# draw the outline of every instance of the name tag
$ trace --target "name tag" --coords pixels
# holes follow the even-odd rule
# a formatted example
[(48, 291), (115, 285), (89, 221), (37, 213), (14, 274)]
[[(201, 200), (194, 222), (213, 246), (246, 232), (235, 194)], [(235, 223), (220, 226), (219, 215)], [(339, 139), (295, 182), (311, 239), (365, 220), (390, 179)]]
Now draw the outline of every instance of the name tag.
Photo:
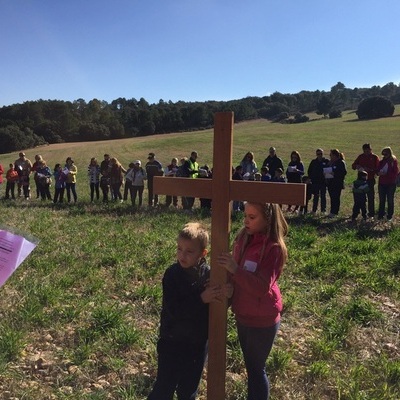
[(247, 260), (246, 260), (244, 264), (244, 269), (247, 271), (251, 272), (255, 272), (257, 267), (257, 263), (253, 261)]

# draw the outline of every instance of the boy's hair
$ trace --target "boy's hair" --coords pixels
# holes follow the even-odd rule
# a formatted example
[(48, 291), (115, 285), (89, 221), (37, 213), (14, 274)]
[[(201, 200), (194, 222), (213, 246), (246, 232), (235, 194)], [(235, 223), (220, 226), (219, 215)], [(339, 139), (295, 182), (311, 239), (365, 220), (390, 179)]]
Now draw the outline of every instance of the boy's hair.
[(199, 243), (201, 250), (205, 250), (207, 248), (209, 240), (209, 236), (208, 232), (205, 227), (201, 224), (197, 222), (188, 222), (178, 234), (178, 238), (189, 240), (195, 240)]
[(269, 172), (269, 168), (267, 166), (263, 166), (261, 169), (261, 172), (268, 173)]
[(9, 166), (10, 168), (15, 166), (13, 165), (15, 164), (10, 163)]
[(274, 171), (279, 173), (282, 174), (283, 174), (283, 169), (282, 168), (278, 168)]
[(243, 169), (242, 165), (237, 165), (234, 170), (236, 171), (234, 172), (238, 172), (242, 170)]

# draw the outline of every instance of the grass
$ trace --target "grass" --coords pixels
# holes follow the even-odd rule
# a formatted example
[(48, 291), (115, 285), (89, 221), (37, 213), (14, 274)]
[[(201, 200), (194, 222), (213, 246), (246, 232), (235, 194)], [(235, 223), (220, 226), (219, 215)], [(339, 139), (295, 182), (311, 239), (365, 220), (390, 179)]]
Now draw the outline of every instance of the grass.
[[(165, 268), (175, 259), (175, 237), (180, 227), (190, 220), (199, 220), (210, 227), (210, 216), (198, 209), (190, 215), (178, 210), (134, 210), (127, 204), (90, 204), (85, 171), (92, 154), (100, 158), (107, 151), (126, 164), (134, 159), (145, 159), (148, 152), (153, 150), (165, 165), (172, 157), (188, 155), (193, 148), (199, 151), (201, 162), (211, 163), (212, 131), (194, 133), (174, 134), (107, 142), (54, 145), (26, 151), (29, 158), (40, 152), (51, 166), (72, 154), (78, 167), (78, 204), (53, 207), (49, 202), (31, 201), (1, 202), (0, 224), (40, 239), (38, 247), (0, 290), (0, 393), (7, 398), (42, 399), (145, 399), (153, 383), (157, 367), (156, 346), (161, 300), (161, 278)], [(371, 222), (351, 224), (347, 221), (352, 205), (350, 185), (356, 174), (349, 167), (340, 218), (332, 221), (322, 216), (287, 216), (291, 228), (288, 239), (289, 259), (280, 282), (285, 307), (277, 340), (267, 364), (272, 386), (271, 399), (396, 399), (400, 397), (399, 329), (400, 289), (400, 223), (396, 215), (392, 224)], [(306, 124), (294, 125), (273, 124), (262, 120), (235, 125), (234, 162), (238, 163), (245, 152), (253, 150), (260, 165), (269, 146), (274, 145), (286, 162), (292, 149), (298, 149), (307, 166), (317, 147), (338, 148), (345, 153), (349, 166), (359, 153), (364, 142), (370, 142), (376, 152), (388, 144), (396, 149), (399, 121), (398, 116), (383, 120), (358, 122), (350, 112), (338, 120), (316, 120)], [(228, 317), (226, 399), (239, 400), (246, 398), (245, 370), (233, 318), (229, 312)], [(242, 219), (240, 215), (232, 219), (232, 235), (241, 227)], [(16, 153), (1, 157), (3, 166), (17, 158)], [(201, 385), (199, 399), (206, 398), (205, 381)], [(400, 205), (396, 198), (395, 215)]]

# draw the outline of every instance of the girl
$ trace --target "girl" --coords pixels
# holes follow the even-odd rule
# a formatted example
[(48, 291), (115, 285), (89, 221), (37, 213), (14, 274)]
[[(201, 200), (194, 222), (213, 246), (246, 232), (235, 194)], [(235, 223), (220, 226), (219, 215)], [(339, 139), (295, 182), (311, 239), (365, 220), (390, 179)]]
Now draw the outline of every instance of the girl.
[(96, 193), (96, 199), (99, 200), (99, 195), (100, 173), (100, 167), (96, 158), (94, 157), (90, 159), (90, 163), (88, 167), (88, 174), (90, 186), (90, 192), (91, 202), (95, 201), (94, 200), (94, 193)]
[[(301, 159), (299, 152), (295, 151), (292, 151), (290, 157), (290, 161), (288, 165), (288, 167), (286, 171), (287, 182), (290, 183), (301, 183), (301, 179), (304, 174), (304, 165)], [(288, 205), (287, 211), (291, 212), (292, 210), (292, 205)], [(299, 206), (294, 207), (294, 212), (298, 211)]]
[(378, 174), (379, 178), (378, 182), (379, 204), (378, 219), (382, 220), (385, 214), (385, 204), (387, 200), (387, 212), (386, 216), (388, 221), (391, 221), (394, 211), (394, 196), (396, 189), (396, 178), (399, 172), (397, 160), (390, 147), (387, 147), (382, 150), (382, 160), (380, 160), (379, 165)]
[(266, 400), (269, 396), (269, 383), (265, 368), (266, 360), (271, 350), (280, 322), (280, 314), (282, 310), (282, 300), (277, 281), (281, 274), (287, 258), (287, 250), (284, 239), (288, 231), (288, 225), (278, 204), (268, 204), (245, 203), (244, 226), (235, 239), (233, 249), (233, 254), (223, 253), (218, 258), (218, 263), (231, 274), (230, 278), (234, 288), (232, 302), (232, 309), (235, 316), (239, 340), (243, 354), (248, 377), (248, 400)]
[(254, 180), (254, 175), (257, 171), (258, 173), (257, 165), (254, 159), (254, 154), (250, 151), (245, 154), (240, 164), (242, 167), (242, 171), (243, 179), (248, 180)]
[(54, 194), (53, 203), (63, 203), (63, 198), (66, 185), (67, 175), (63, 170), (61, 164), (56, 163), (54, 170), (55, 191)]
[(341, 193), (344, 188), (344, 180), (347, 173), (346, 165), (344, 161), (344, 155), (336, 149), (332, 149), (330, 152), (329, 172), (325, 175), (327, 179), (326, 179), (328, 191), (330, 197), (331, 203), (330, 213), (328, 216), (329, 218), (333, 218), (338, 215), (340, 207), (340, 199)]
[(67, 172), (66, 186), (67, 196), (67, 200), (69, 204), (71, 200), (71, 191), (73, 196), (75, 204), (77, 202), (76, 183), (77, 168), (74, 163), (74, 162), (71, 157), (66, 158), (66, 163), (65, 168)]
[(112, 157), (110, 163), (111, 167), (110, 172), (110, 186), (113, 200), (116, 201), (118, 198), (121, 203), (123, 202), (123, 198), (120, 190), (124, 182), (124, 175), (127, 171), (123, 168), (120, 162), (114, 157)]

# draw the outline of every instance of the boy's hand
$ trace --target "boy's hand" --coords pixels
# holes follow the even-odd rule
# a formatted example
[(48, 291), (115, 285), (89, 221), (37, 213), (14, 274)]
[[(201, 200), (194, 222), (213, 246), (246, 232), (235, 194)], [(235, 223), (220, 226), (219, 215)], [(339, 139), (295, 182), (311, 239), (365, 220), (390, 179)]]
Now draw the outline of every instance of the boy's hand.
[(212, 286), (208, 285), (205, 289), (200, 295), (203, 302), (203, 303), (220, 302), (221, 302), (221, 297), (222, 291), (219, 285), (216, 285)]
[(238, 268), (238, 265), (231, 254), (229, 253), (222, 253), (218, 258), (218, 263), (223, 267), (229, 272), (233, 274), (235, 274)]
[(227, 283), (223, 285), (222, 290), (224, 296), (229, 299), (232, 297), (234, 290), (234, 288), (232, 284), (231, 283)]

